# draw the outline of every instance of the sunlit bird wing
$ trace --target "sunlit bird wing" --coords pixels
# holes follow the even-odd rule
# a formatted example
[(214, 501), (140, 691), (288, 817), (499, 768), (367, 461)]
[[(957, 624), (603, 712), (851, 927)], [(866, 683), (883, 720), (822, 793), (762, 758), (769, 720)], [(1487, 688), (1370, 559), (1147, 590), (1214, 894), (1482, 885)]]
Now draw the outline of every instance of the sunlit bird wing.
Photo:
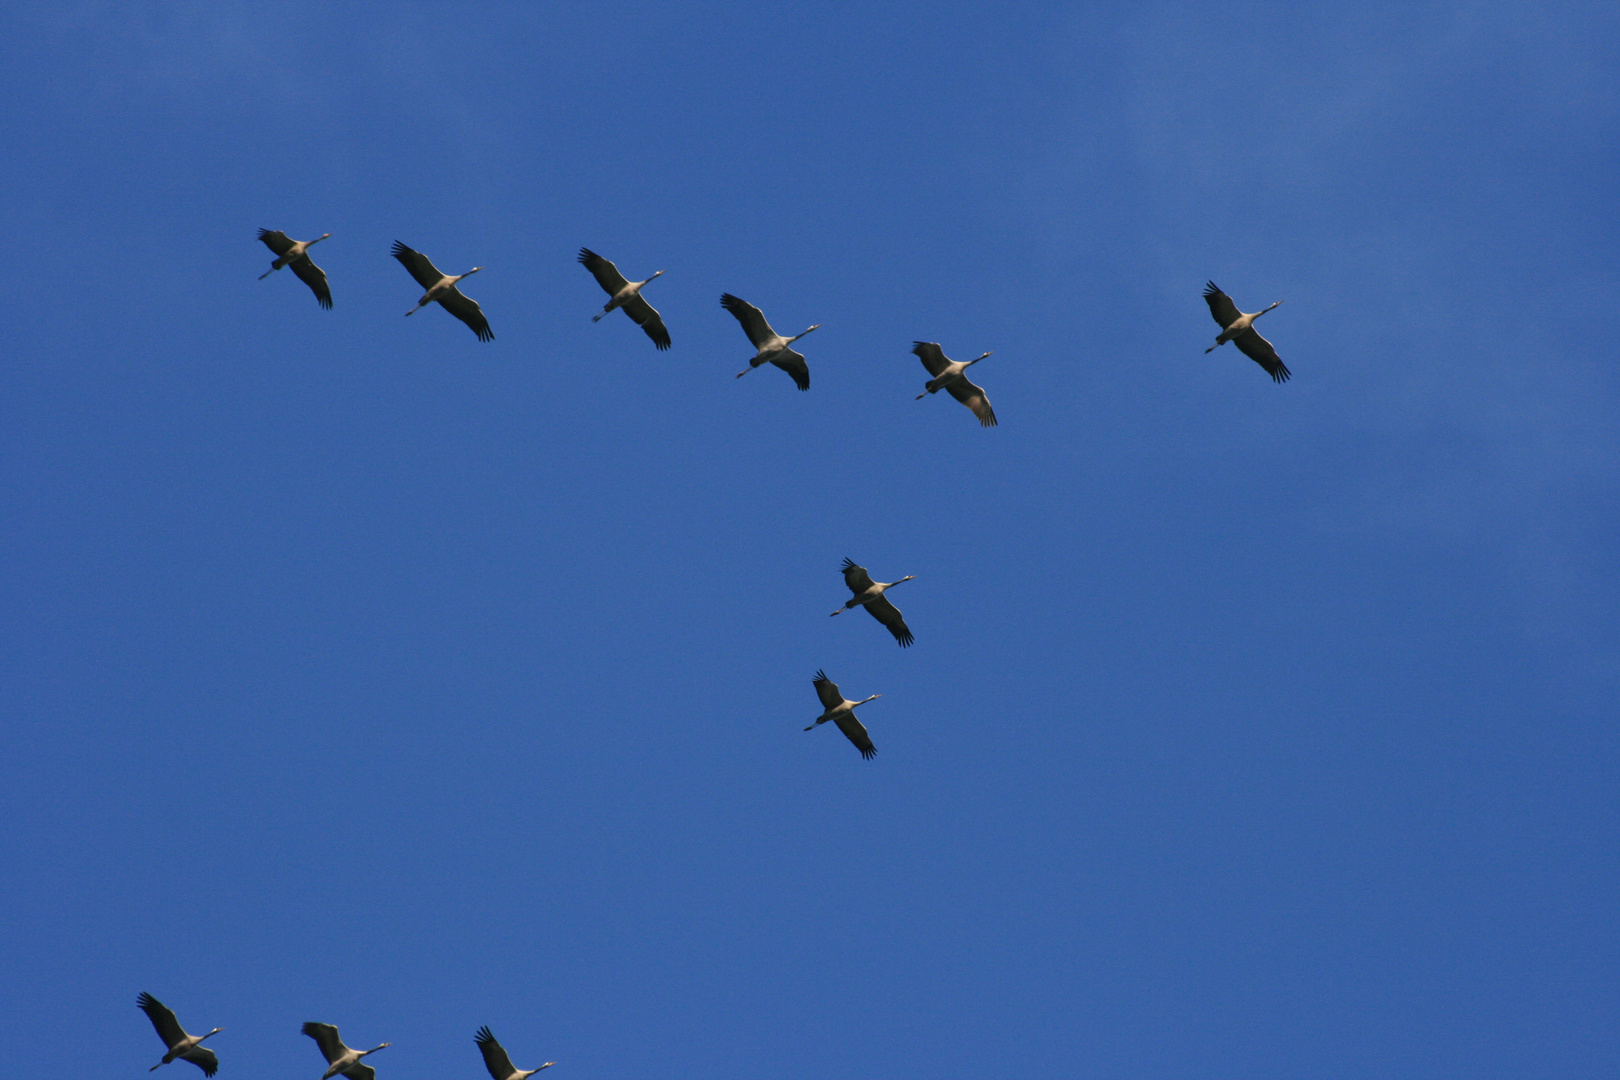
[(867, 611), (890, 631), (902, 648), (913, 644), (914, 637), (905, 623), (901, 612), (885, 595), (865, 605)]
[(971, 410), (980, 421), (982, 427), (992, 427), (997, 425), (997, 420), (986, 395), (983, 389), (972, 383), (965, 376), (950, 383), (947, 389), (952, 396)]
[(393, 256), (401, 263), (424, 290), (430, 289), (445, 277), (425, 255), (408, 247), (401, 242), (396, 241), (392, 250)]
[(839, 715), (834, 721), (838, 727), (860, 752), (864, 759), (869, 759), (875, 756), (876, 750), (866, 729), (851, 711)]
[(758, 349), (775, 339), (776, 335), (759, 309), (731, 294), (726, 293), (721, 296), (721, 305), (737, 319), (751, 342)]
[(453, 315), (472, 329), (480, 341), (492, 341), (494, 336), (488, 322), (477, 303), (460, 292), (458, 288), (452, 286), (448, 291), (437, 298), (437, 302)]
[(327, 309), (333, 307), (327, 276), (306, 254), (291, 263), (290, 267), (297, 276), (311, 288), (320, 306)]
[(186, 1038), (186, 1034), (172, 1011), (148, 993), (142, 992), (137, 999), (138, 1007), (147, 1014), (157, 1033), (164, 1042), (166, 1048), (173, 1047)]
[(261, 228), (256, 236), (279, 258), (293, 247), (295, 242), (283, 232), (279, 230), (267, 230)]
[(513, 1066), (507, 1053), (486, 1025), (478, 1030), (475, 1038), (487, 1068), (493, 1080), (508, 1080), (516, 1070)]
[(626, 315), (643, 329), (659, 350), (668, 350), (671, 346), (671, 338), (658, 312), (638, 293), (621, 306)]
[[(630, 282), (618, 271), (615, 264), (587, 248), (582, 247), (579, 252), (578, 261), (587, 268), (610, 297), (615, 295)], [(504, 1076), (499, 1080), (505, 1080)]]
[(206, 1077), (214, 1076), (218, 1068), (218, 1059), (214, 1052), (208, 1047), (199, 1045), (187, 1051), (181, 1057), (199, 1066)]
[(1281, 360), (1271, 343), (1252, 328), (1232, 339), (1235, 346), (1261, 366), (1279, 384), (1285, 382), (1291, 377), (1291, 373)]
[(316, 1022), (305, 1022), (301, 1028), (301, 1032), (315, 1041), (329, 1064), (335, 1061), (346, 1053), (347, 1049), (340, 1039), (338, 1028), (332, 1025)]
[(342, 1074), (354, 1080), (375, 1080), (376, 1073), (374, 1069), (363, 1062), (359, 1062), (344, 1070)]

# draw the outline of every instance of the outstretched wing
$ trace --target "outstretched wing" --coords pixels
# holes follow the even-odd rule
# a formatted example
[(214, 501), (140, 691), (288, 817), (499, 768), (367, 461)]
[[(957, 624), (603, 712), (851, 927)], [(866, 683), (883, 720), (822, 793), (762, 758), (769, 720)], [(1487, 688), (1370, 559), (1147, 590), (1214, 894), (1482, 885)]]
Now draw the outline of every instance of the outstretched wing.
[(282, 256), (294, 246), (294, 241), (283, 232), (278, 230), (268, 230), (260, 228), (256, 236), (269, 247), (277, 257)]
[[(761, 348), (777, 336), (759, 309), (731, 294), (726, 293), (721, 296), (721, 305), (738, 320), (749, 339), (757, 348)], [(801, 389), (807, 388), (807, 383)]]
[(329, 1064), (342, 1056), (347, 1050), (340, 1038), (338, 1028), (332, 1025), (316, 1022), (305, 1022), (301, 1029), (302, 1033), (314, 1039)]
[(157, 1033), (164, 1042), (166, 1048), (175, 1046), (186, 1038), (186, 1034), (180, 1025), (174, 1013), (148, 993), (142, 992), (137, 999), (138, 1007), (147, 1014)]
[(204, 1046), (199, 1045), (187, 1051), (181, 1057), (197, 1065), (206, 1077), (213, 1077), (218, 1070), (218, 1058), (212, 1050)]
[(484, 1026), (476, 1033), (475, 1038), (487, 1068), (493, 1080), (508, 1080), (516, 1071), (503, 1047), (495, 1038), (488, 1026)]
[(884, 595), (865, 605), (867, 611), (890, 631), (901, 647), (908, 647), (913, 643), (914, 637), (905, 623), (901, 612)]
[[(628, 284), (627, 280), (617, 269), (614, 263), (586, 248), (581, 247), (577, 260), (590, 271), (604, 290), (611, 296), (615, 295)], [(504, 1076), (499, 1080), (505, 1080)]]
[(401, 242), (396, 241), (392, 250), (393, 256), (404, 265), (411, 275), (423, 289), (430, 289), (444, 277), (425, 255), (408, 247)]
[(1234, 338), (1233, 343), (1245, 354), (1267, 371), (1276, 383), (1283, 383), (1291, 377), (1291, 373), (1281, 360), (1271, 343), (1252, 328)]
[(659, 350), (668, 350), (671, 346), (671, 338), (658, 312), (638, 293), (622, 306), (622, 310), (643, 329)]
[(360, 1061), (344, 1070), (342, 1074), (352, 1080), (375, 1080), (376, 1073), (372, 1067)]
[(874, 586), (874, 582), (866, 568), (859, 566), (850, 559), (846, 557), (842, 566), (842, 570), (847, 587), (856, 595), (863, 593)]
[(972, 383), (964, 376), (951, 383), (947, 388), (949, 393), (973, 412), (983, 427), (992, 427), (997, 425), (997, 420), (986, 395), (982, 388)]
[(938, 343), (918, 341), (914, 343), (913, 353), (919, 357), (930, 376), (936, 377), (945, 369), (949, 362)]
[(771, 363), (788, 373), (793, 379), (800, 391), (807, 391), (810, 386), (810, 376), (805, 357), (793, 349), (785, 349), (771, 357)]
[(818, 670), (813, 683), (818, 696), (825, 709), (831, 709), (841, 704), (843, 700), (839, 687), (826, 676), (824, 670)]
[(493, 341), (493, 334), (485, 317), (477, 303), (460, 292), (458, 288), (452, 286), (449, 290), (437, 298), (439, 304), (473, 330), (480, 341)]
[(875, 756), (876, 750), (867, 731), (851, 710), (838, 716), (834, 721), (839, 728), (859, 751), (864, 759), (869, 759)]
[(1238, 320), (1240, 313), (1232, 299), (1210, 280), (1206, 285), (1203, 295), (1209, 306), (1213, 319), (1224, 329)]
[(320, 306), (326, 309), (332, 308), (332, 300), (326, 274), (306, 255), (292, 262), (291, 268), (296, 275), (311, 288)]

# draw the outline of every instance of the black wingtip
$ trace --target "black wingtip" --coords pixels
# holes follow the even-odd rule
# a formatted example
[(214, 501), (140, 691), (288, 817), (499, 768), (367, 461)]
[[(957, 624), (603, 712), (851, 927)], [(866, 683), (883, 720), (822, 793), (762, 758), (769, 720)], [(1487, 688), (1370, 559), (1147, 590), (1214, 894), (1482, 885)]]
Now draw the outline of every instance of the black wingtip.
[(846, 556), (841, 568), (842, 570), (846, 571), (857, 566), (857, 564), (850, 558)]
[(905, 648), (910, 647), (914, 642), (914, 636), (908, 633), (903, 636), (897, 636), (896, 639), (900, 647)]
[(489, 1027), (485, 1025), (478, 1030), (475, 1035), (475, 1042), (482, 1044), (482, 1043), (495, 1041), (494, 1037)]
[(1284, 383), (1291, 378), (1291, 373), (1287, 367), (1279, 362), (1278, 370), (1272, 372), (1272, 376), (1275, 383), (1280, 384)]
[(137, 996), (137, 1003), (138, 1007), (145, 1009), (157, 1003), (156, 999), (148, 993), (143, 991)]
[(824, 670), (818, 668), (813, 681), (819, 682), (820, 681), (829, 681)]
[(1222, 293), (1222, 291), (1212, 280), (1206, 282), (1206, 286), (1203, 295), (1205, 298)]
[(259, 228), (255, 237), (261, 240), (265, 237), (270, 234), (271, 230)]
[(324, 309), (330, 310), (334, 306), (331, 300), (327, 298), (317, 298), (319, 306)]
[(862, 748), (860, 751), (863, 759), (869, 760), (876, 756), (876, 751), (875, 746), (868, 748)]
[(582, 246), (579, 250), (578, 257), (578, 261), (583, 264), (590, 260), (598, 257), (595, 253), (588, 248)]

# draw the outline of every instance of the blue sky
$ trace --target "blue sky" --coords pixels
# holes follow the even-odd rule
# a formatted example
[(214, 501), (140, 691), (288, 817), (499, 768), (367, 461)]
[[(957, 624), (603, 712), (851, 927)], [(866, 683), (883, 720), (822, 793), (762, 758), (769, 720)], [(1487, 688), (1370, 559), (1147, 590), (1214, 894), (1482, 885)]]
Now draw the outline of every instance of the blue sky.
[[(1620, 288), (1620, 19), (1609, 5), (719, 5), (18, 4), (4, 41), (0, 223), (11, 245), (0, 400), (0, 714), (0, 1003), (22, 1022), (6, 1056), (21, 1076), (60, 1069), (47, 1026), (103, 1074), (139, 1076), (162, 1052), (133, 999), (148, 989), (197, 1031), (220, 1025), (221, 1078), (320, 1075), (302, 1020), (335, 1022), (389, 1080), (482, 1076), (471, 1033), (487, 1022), (522, 1066), (557, 1059), (556, 1077), (1532, 1077), (1611, 1075), (1620, 1064), (1616, 701), (1620, 699), (1620, 446), (1612, 323)], [(807, 395), (774, 368), (733, 380), (752, 350), (716, 300), (727, 290), (758, 304), (785, 334), (814, 323)], [(398, 239), (461, 271), (497, 335), (487, 346), (438, 309), (402, 319), (419, 292), (387, 250)], [(643, 278), (675, 341), (661, 354), (623, 317), (590, 323), (604, 297), (573, 256), (585, 244)], [(1254, 311), (1296, 377), (1280, 388), (1230, 347), (1211, 354), (1206, 278)], [(944, 396), (923, 401), (914, 338), (971, 358), (1002, 422), (988, 432)], [(903, 652), (865, 615), (832, 620), (845, 555), (891, 581), (918, 642)], [(326, 313), (253, 237), (260, 226), (315, 237), (336, 304)], [(868, 763), (816, 716), (811, 674), (823, 666), (855, 698), (880, 752)]]

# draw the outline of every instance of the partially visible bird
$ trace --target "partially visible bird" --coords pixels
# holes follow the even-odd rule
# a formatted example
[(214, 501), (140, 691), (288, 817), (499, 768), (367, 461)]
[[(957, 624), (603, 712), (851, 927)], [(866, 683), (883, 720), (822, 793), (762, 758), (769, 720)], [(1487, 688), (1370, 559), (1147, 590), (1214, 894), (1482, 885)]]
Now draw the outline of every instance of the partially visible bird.
[(340, 1073), (354, 1080), (375, 1080), (375, 1070), (362, 1062), (362, 1058), (390, 1045), (386, 1042), (366, 1051), (357, 1051), (346, 1046), (340, 1038), (338, 1028), (332, 1025), (315, 1022), (307, 1022), (302, 1025), (301, 1032), (315, 1040), (329, 1065), (321, 1080), (328, 1080)]
[(577, 260), (590, 271), (610, 298), (603, 310), (591, 318), (597, 322), (616, 308), (622, 309), (631, 320), (641, 327), (659, 350), (668, 350), (671, 346), (671, 339), (659, 313), (641, 296), (641, 289), (666, 271), (660, 270), (644, 281), (630, 282), (619, 272), (615, 264), (587, 248), (581, 247)]
[(331, 233), (325, 234), (310, 241), (296, 242), (279, 230), (272, 231), (261, 228), (256, 236), (278, 256), (271, 264), (271, 269), (260, 276), (261, 280), (286, 266), (291, 266), (295, 274), (311, 288), (320, 306), (327, 309), (333, 307), (328, 281), (325, 274), (309, 257), (308, 250), (312, 245), (329, 237)]
[(412, 276), (426, 291), (415, 307), (404, 314), (409, 316), (434, 301), (473, 330), (481, 341), (493, 341), (493, 334), (479, 305), (459, 291), (456, 284), (466, 277), (480, 271), (483, 267), (475, 267), (461, 275), (449, 276), (442, 274), (426, 256), (397, 241), (392, 250), (393, 256), (405, 266)]
[(823, 714), (803, 730), (808, 731), (821, 724), (830, 721), (834, 722), (860, 752), (863, 758), (870, 759), (877, 753), (867, 731), (853, 712), (855, 708), (881, 696), (877, 693), (859, 702), (843, 698), (838, 686), (827, 677), (824, 671), (818, 670), (813, 683), (817, 694), (824, 707)]
[(214, 1077), (218, 1067), (217, 1057), (212, 1050), (201, 1045), (202, 1041), (223, 1030), (216, 1028), (201, 1036), (189, 1036), (180, 1025), (174, 1013), (148, 993), (142, 992), (137, 999), (138, 1007), (146, 1013), (168, 1050), (159, 1063), (151, 1067), (152, 1071), (177, 1059), (185, 1059), (199, 1066), (206, 1077)]
[(769, 361), (789, 374), (802, 392), (808, 390), (810, 384), (808, 367), (804, 356), (791, 348), (791, 344), (818, 328), (822, 324), (814, 324), (800, 334), (790, 338), (784, 338), (774, 331), (758, 308), (727, 292), (721, 296), (721, 305), (735, 316), (757, 351), (748, 368), (738, 374), (738, 378)]
[(522, 1080), (544, 1069), (552, 1066), (556, 1062), (547, 1062), (535, 1069), (525, 1070), (515, 1069), (504, 1049), (491, 1033), (490, 1028), (486, 1025), (478, 1030), (474, 1038), (483, 1056), (487, 1068), (493, 1080)]
[(913, 354), (917, 355), (932, 378), (925, 385), (925, 393), (917, 395), (918, 400), (943, 388), (973, 412), (983, 427), (997, 426), (997, 420), (984, 390), (970, 381), (965, 374), (967, 368), (990, 356), (992, 352), (986, 352), (973, 360), (962, 362), (950, 361), (937, 342), (914, 342)]
[(840, 608), (830, 614), (834, 616), (858, 605), (864, 605), (868, 613), (887, 628), (901, 646), (906, 647), (913, 643), (914, 637), (904, 621), (902, 614), (884, 594), (889, 588), (916, 578), (910, 574), (892, 583), (878, 583), (873, 580), (867, 570), (846, 557), (841, 568), (847, 585), (854, 595)]
[(1281, 304), (1281, 300), (1258, 312), (1250, 314), (1240, 312), (1230, 297), (1209, 280), (1203, 293), (1214, 319), (1223, 329), (1213, 345), (1205, 350), (1206, 354), (1229, 341), (1258, 364), (1279, 384), (1288, 380), (1292, 375), (1270, 342), (1253, 329), (1253, 323), (1257, 318)]

